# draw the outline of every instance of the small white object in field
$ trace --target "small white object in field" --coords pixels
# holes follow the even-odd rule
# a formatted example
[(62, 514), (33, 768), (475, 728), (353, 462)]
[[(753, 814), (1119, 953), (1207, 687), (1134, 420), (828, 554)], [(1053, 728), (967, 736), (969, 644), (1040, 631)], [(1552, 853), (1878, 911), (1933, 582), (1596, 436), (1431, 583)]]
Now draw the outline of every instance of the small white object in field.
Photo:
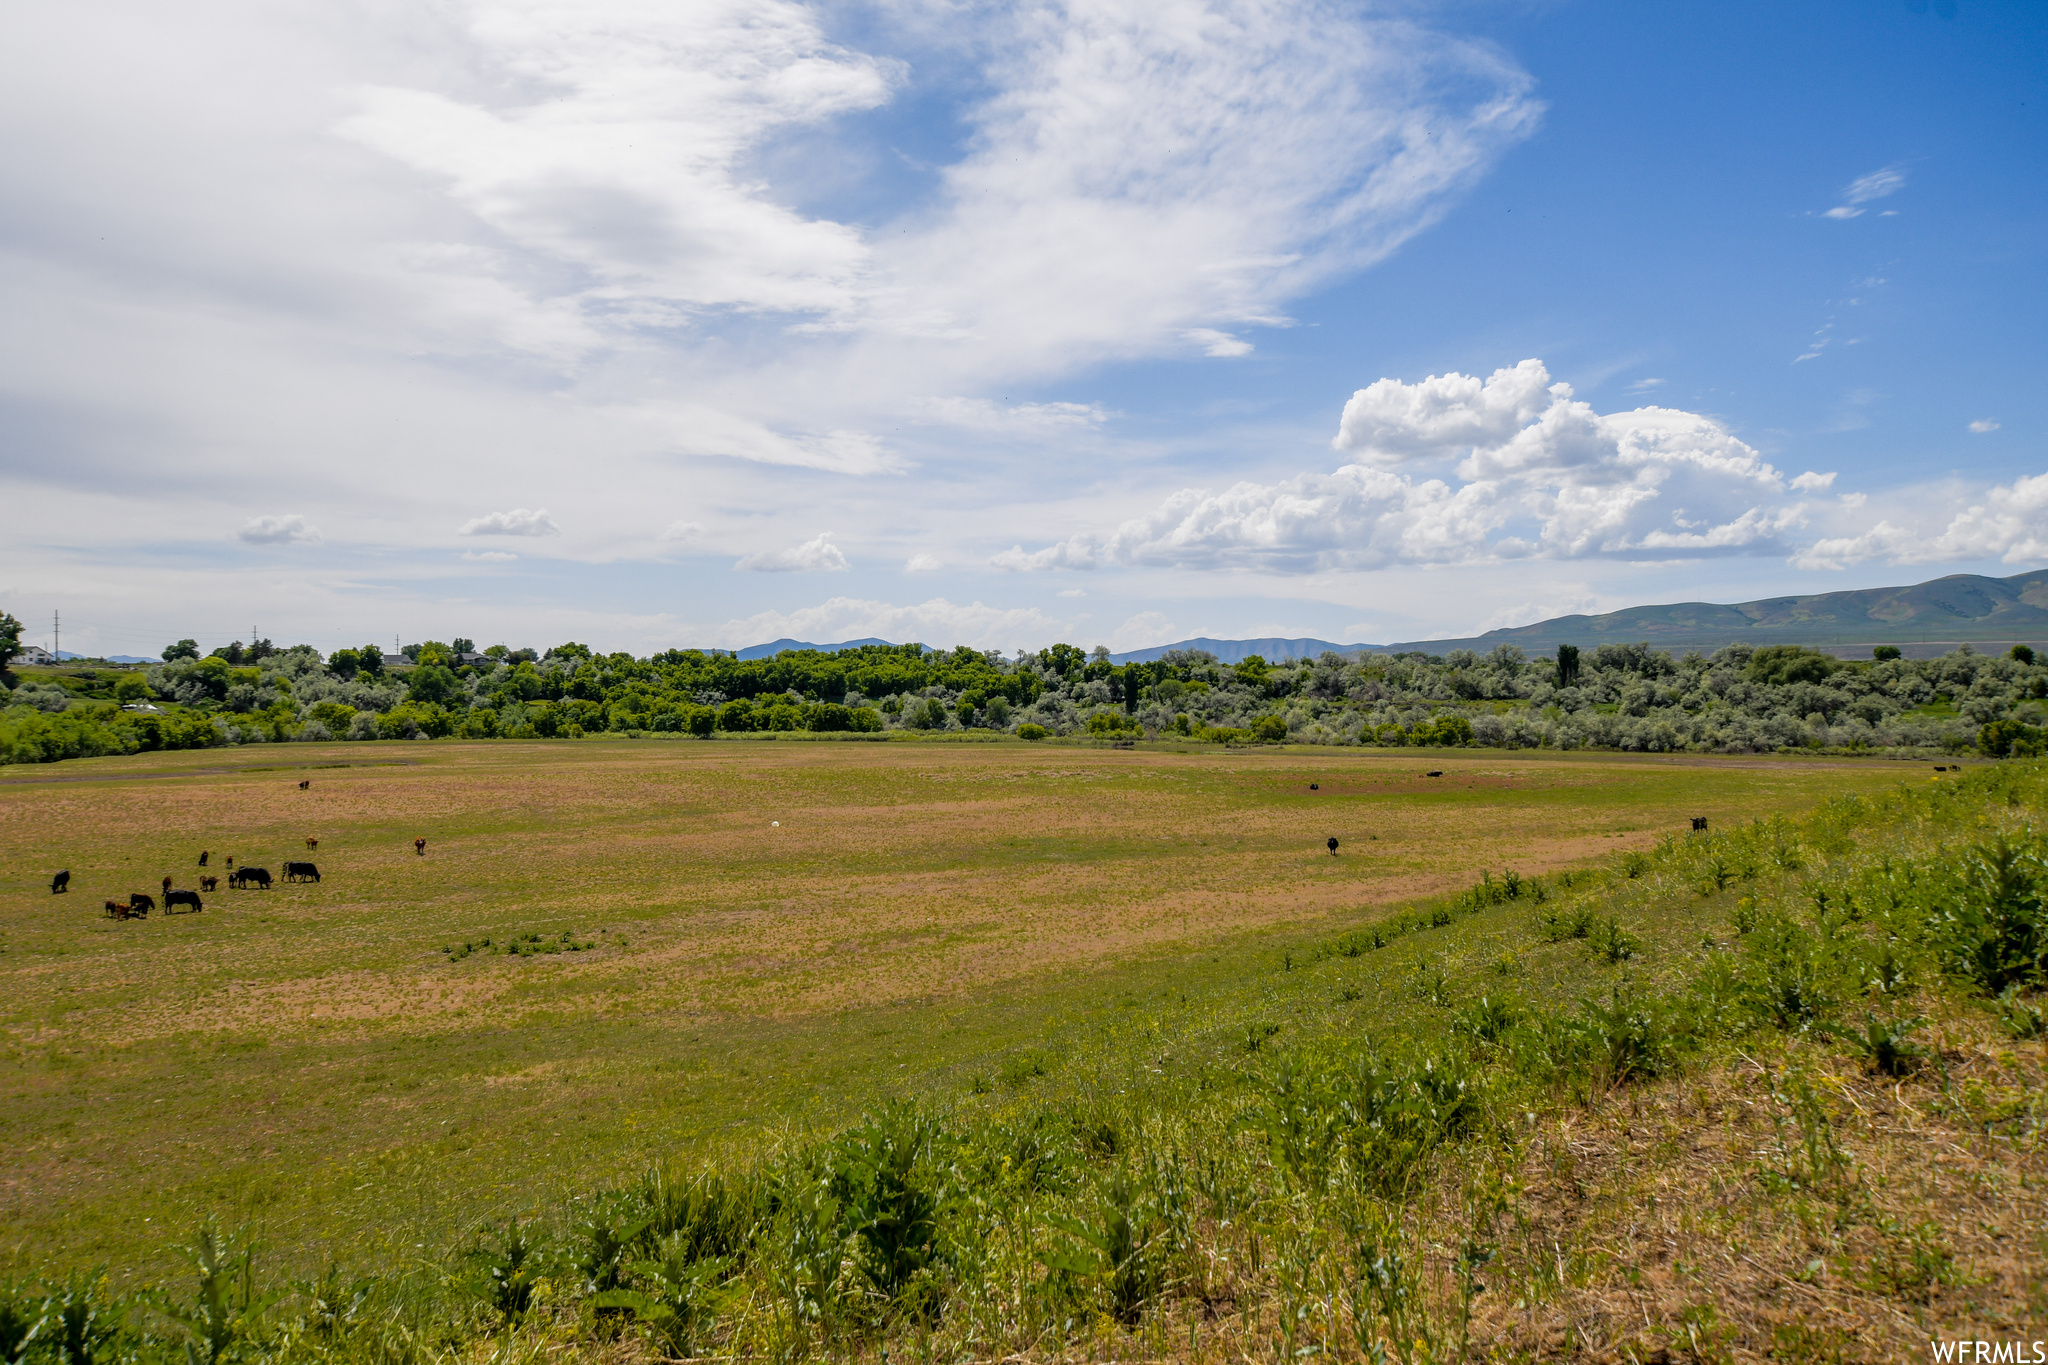
[(779, 827), (779, 821), (771, 821), (771, 827)]

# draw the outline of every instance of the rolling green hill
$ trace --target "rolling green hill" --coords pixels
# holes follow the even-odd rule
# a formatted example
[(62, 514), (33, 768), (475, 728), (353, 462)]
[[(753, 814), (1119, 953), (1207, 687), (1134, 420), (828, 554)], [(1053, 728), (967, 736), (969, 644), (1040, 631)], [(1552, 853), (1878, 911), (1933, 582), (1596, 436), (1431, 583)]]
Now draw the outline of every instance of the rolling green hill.
[(1599, 615), (1570, 615), (1467, 639), (1422, 641), (1390, 646), (1396, 650), (1422, 650), (1437, 654), (1459, 647), (1483, 651), (1512, 643), (1534, 654), (1550, 651), (1563, 642), (1583, 646), (1644, 641), (1659, 649), (1708, 651), (1731, 643), (1810, 645), (1843, 653), (1860, 652), (1875, 644), (1897, 644), (1912, 657), (1943, 653), (1960, 643), (2003, 649), (2011, 644), (2048, 642), (2048, 571), (2036, 571), (2002, 579), (1955, 574), (1916, 585), (1779, 597), (1730, 605), (1696, 602), (1634, 607)]

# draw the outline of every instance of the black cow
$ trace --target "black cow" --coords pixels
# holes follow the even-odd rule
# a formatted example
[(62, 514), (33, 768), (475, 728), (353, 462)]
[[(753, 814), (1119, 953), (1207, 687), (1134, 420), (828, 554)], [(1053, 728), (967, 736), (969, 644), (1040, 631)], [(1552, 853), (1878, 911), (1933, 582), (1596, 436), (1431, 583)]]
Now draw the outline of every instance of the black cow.
[(245, 866), (236, 871), (230, 879), (230, 885), (246, 889), (253, 884), (264, 889), (269, 889), (272, 882), (271, 874), (265, 868)]
[(154, 898), (145, 893), (130, 893), (129, 900), (129, 908), (131, 915), (143, 916), (155, 908), (156, 904)]
[(1340, 845), (1338, 839), (1334, 836), (1327, 839), (1327, 847), (1332, 856), (1336, 856)]
[(1426, 777), (1434, 778), (1442, 776), (1443, 774), (1442, 770), (1431, 770), (1425, 773)]
[(1705, 832), (1708, 828), (1708, 818), (1696, 816), (1691, 818), (1691, 830), (1697, 832)]
[(175, 907), (183, 905), (188, 906), (193, 913), (203, 910), (203, 905), (197, 891), (178, 889), (166, 893), (164, 908), (165, 914), (172, 913)]
[(71, 873), (67, 870), (60, 871), (54, 875), (51, 884), (51, 892), (55, 894), (67, 892)]
[(207, 867), (209, 859), (209, 851), (203, 851), (199, 854), (198, 863), (199, 867)]
[(310, 862), (301, 862), (287, 861), (283, 866), (283, 880), (287, 882), (298, 881), (310, 881), (316, 883), (320, 881), (320, 874), (316, 865)]
[(298, 783), (298, 788), (302, 791), (308, 790), (310, 786), (310, 780), (305, 780)]

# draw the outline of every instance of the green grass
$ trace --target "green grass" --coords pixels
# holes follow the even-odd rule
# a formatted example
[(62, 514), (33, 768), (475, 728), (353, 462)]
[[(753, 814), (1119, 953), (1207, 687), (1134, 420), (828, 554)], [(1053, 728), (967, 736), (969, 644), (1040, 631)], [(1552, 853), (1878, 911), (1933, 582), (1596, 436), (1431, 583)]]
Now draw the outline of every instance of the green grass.
[[(367, 1269), (450, 1255), (485, 1217), (546, 1215), (650, 1165), (801, 1146), (894, 1097), (1013, 1116), (1109, 1105), (1141, 1127), (1268, 1058), (1344, 1043), (1438, 1037), (1478, 999), (1561, 1014), (1623, 980), (1639, 990), (1677, 989), (1725, 952), (1737, 901), (1783, 870), (1754, 870), (1703, 896), (1692, 863), (1668, 855), (1658, 875), (1565, 888), (1561, 872), (1650, 848), (1693, 813), (1724, 825), (1812, 807), (1827, 794), (1896, 789), (1902, 766), (1463, 753), (1174, 755), (1004, 746), (606, 745), (378, 746), (384, 768), (285, 767), (251, 750), (79, 763), (88, 783), (0, 782), (9, 868), (55, 853), (80, 889), (57, 899), (24, 876), (6, 890), (6, 1240), (12, 1271), (109, 1261), (129, 1284), (168, 1274), (167, 1243), (207, 1214), (260, 1233), (275, 1273), (314, 1274), (330, 1257)], [(276, 862), (317, 831), (324, 882), (263, 893), (218, 893), (204, 915), (118, 926), (94, 919), (100, 887), (154, 890), (158, 866), (189, 867), (195, 842)], [(1345, 937), (1511, 866), (1542, 877), (1544, 904), (1531, 891), (1347, 954)], [(441, 951), (463, 940), (568, 933), (596, 950), (533, 957)], [(1542, 919), (1597, 891), (1599, 915), (1584, 935), (1549, 936)], [(1595, 951), (1617, 931), (1639, 946), (1621, 957)], [(1343, 858), (1318, 847), (1330, 828), (1344, 833)], [(290, 751), (318, 763), (361, 750)], [(409, 850), (416, 828), (433, 839), (423, 860)]]

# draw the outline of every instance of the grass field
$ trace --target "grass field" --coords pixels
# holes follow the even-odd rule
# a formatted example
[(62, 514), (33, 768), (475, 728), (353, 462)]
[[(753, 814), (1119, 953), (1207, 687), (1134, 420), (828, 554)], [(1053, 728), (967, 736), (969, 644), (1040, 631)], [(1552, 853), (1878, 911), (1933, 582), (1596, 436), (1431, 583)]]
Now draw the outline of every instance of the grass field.
[[(1483, 868), (1543, 873), (1653, 842), (1699, 814), (1721, 824), (1810, 808), (1824, 797), (1925, 779), (1922, 765), (1471, 751), (1126, 751), (1017, 744), (620, 742), (282, 746), (90, 760), (0, 776), (0, 1032), (0, 1272), (105, 1260), (144, 1270), (204, 1212), (258, 1228), (284, 1265), (308, 1267), (344, 1245), (369, 1258), (445, 1244), (480, 1217), (538, 1208), (656, 1158), (751, 1145), (781, 1129), (838, 1122), (882, 1094), (961, 1093), (1062, 1055), (1134, 1004), (1191, 1013), (1284, 1010), (1290, 953), (1400, 902), (1466, 887)], [(199, 850), (278, 870), (286, 858), (315, 858), (321, 883), (208, 894), (204, 913), (120, 924), (100, 917), (103, 899), (197, 882)], [(1413, 1002), (1387, 985), (1413, 955), (1388, 954), (1353, 986), (1357, 1019), (1388, 1023)], [(508, 954), (512, 942), (587, 950)], [(47, 890), (56, 868), (73, 873), (67, 896)]]

